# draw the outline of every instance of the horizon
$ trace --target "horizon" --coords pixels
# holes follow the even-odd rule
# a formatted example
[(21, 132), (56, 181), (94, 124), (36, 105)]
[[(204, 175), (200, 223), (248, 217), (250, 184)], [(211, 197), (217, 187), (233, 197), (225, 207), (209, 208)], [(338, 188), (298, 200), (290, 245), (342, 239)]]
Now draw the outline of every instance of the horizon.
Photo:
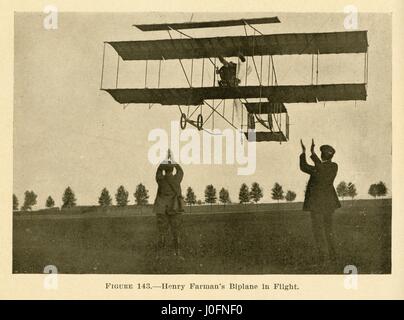
[[(33, 208), (30, 210), (21, 210), (21, 206), (19, 206), (18, 210), (13, 210), (13, 212), (29, 212), (44, 211), (48, 210), (57, 209), (61, 211), (73, 209), (73, 212), (75, 209), (88, 208), (97, 208), (97, 207), (106, 209), (113, 207), (119, 208), (132, 207), (149, 207), (153, 206), (153, 203), (142, 204), (129, 203), (125, 206), (119, 206), (114, 202), (110, 205), (106, 206), (102, 206), (98, 204), (82, 204), (69, 208), (64, 208), (61, 206), (56, 206), (49, 208), (45, 207), (41, 208)], [(215, 203), (210, 204), (203, 201), (201, 204), (197, 203), (190, 205), (186, 204), (186, 207), (203, 206), (236, 206), (234, 205), (246, 206), (250, 205), (255, 206), (273, 204), (273, 205), (290, 204), (303, 204), (303, 200), (296, 201), (296, 200), (291, 201), (287, 201), (283, 199), (278, 203), (276, 199), (269, 202), (264, 202), (260, 201), (256, 203), (252, 201), (246, 203), (234, 202), (227, 203), (225, 204), (218, 201)], [(357, 201), (373, 201), (388, 200), (392, 200), (392, 196), (381, 196), (369, 198), (356, 198), (352, 199), (348, 197), (344, 198), (345, 199), (339, 198), (341, 203), (349, 203)], [(183, 214), (193, 213), (187, 211)], [(113, 201), (116, 198), (112, 197)], [(299, 211), (303, 211), (301, 208)], [(235, 212), (238, 213), (243, 213), (241, 212)]]

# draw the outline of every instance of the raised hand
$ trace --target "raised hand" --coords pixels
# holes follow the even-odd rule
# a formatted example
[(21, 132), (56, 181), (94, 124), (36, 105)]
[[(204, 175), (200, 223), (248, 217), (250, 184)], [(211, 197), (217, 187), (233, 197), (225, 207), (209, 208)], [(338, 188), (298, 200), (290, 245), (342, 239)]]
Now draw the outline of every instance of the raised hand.
[(167, 152), (166, 158), (164, 158), (164, 160), (160, 163), (163, 164), (167, 164), (171, 163), (173, 158), (172, 159), (172, 154), (170, 149), (168, 149)]
[(168, 150), (167, 155), (167, 160), (169, 164), (175, 164), (176, 162), (172, 152), (169, 148)]
[(316, 152), (314, 150), (315, 146), (314, 139), (312, 139), (311, 149), (310, 147), (310, 149), (312, 154)]
[(305, 153), (306, 152), (306, 148), (304, 144), (303, 143), (302, 138), (300, 141), (302, 149), (302, 153)]

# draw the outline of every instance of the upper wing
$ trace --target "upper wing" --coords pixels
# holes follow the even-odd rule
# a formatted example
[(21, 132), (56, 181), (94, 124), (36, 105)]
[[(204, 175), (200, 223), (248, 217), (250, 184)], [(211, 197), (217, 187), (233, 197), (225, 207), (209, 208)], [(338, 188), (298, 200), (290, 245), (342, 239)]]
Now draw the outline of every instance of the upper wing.
[(362, 53), (368, 51), (367, 31), (350, 31), (348, 32), (310, 33), (298, 33), (246, 36), (238, 36), (184, 39), (172, 39), (141, 41), (118, 41), (108, 42), (124, 60), (150, 60), (173, 59), (189, 59), (208, 58), (221, 56), (226, 57), (237, 56), (241, 53), (245, 56), (274, 55), (312, 54)]
[(161, 31), (174, 29), (175, 30), (187, 29), (202, 28), (230, 27), (231, 26), (241, 26), (247, 24), (259, 24), (280, 23), (279, 17), (265, 17), (263, 18), (240, 19), (234, 20), (228, 20), (210, 21), (196, 22), (174, 23), (152, 24), (139, 24), (133, 25), (143, 31)]

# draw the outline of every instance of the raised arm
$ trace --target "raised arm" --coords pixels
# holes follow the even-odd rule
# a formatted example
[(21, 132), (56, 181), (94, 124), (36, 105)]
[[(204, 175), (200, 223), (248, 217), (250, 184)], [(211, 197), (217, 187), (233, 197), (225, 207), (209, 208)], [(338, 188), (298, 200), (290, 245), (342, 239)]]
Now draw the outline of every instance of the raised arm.
[(322, 163), (320, 159), (315, 152), (313, 152), (310, 157), (315, 164), (316, 165), (318, 165)]
[(225, 66), (228, 66), (229, 63), (227, 61), (223, 56), (220, 56), (218, 57), (220, 62)]
[(183, 170), (179, 164), (175, 162), (174, 167), (176, 169), (176, 173), (175, 175), (177, 178), (179, 182), (181, 182), (183, 178), (184, 174)]
[(312, 142), (310, 150), (311, 150), (311, 155), (310, 157), (315, 164), (316, 165), (318, 165), (322, 163), (320, 159), (315, 152), (315, 151), (314, 147), (315, 149), (314, 139), (312, 139)]
[(160, 164), (158, 168), (157, 167), (156, 176), (156, 181), (158, 182), (164, 178), (163, 171), (163, 164)]
[[(308, 164), (306, 160), (306, 148), (302, 140), (302, 139), (300, 140), (302, 151), (302, 152), (300, 156), (300, 170), (308, 174), (313, 174), (315, 171), (315, 167)], [(313, 141), (312, 143), (312, 150), (313, 148)]]
[(315, 166), (309, 165), (306, 160), (306, 154), (303, 152), (300, 156), (300, 170), (308, 174), (313, 174), (317, 171), (316, 170)]

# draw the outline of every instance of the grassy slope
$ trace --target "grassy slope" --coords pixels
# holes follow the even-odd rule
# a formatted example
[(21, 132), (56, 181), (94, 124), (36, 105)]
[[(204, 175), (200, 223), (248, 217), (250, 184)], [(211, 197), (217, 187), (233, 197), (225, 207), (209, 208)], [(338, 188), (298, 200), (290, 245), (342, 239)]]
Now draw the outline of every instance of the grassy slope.
[(340, 209), (335, 215), (335, 229), (340, 258), (337, 265), (320, 268), (313, 265), (314, 255), (309, 214), (301, 211), (292, 211), (248, 213), (188, 214), (184, 215), (183, 262), (170, 255), (172, 248), (167, 248), (167, 254), (159, 263), (155, 258), (155, 243), (156, 237), (155, 220), (153, 216), (92, 217), (82, 217), (74, 219), (24, 219), (14, 217), (13, 271), (20, 273), (41, 273), (46, 265), (56, 265), (60, 273), (111, 273), (118, 274), (177, 273), (273, 274), (334, 273), (342, 273), (345, 265), (352, 264), (358, 267), (359, 273), (390, 273), (391, 223), (391, 207), (356, 207)]

